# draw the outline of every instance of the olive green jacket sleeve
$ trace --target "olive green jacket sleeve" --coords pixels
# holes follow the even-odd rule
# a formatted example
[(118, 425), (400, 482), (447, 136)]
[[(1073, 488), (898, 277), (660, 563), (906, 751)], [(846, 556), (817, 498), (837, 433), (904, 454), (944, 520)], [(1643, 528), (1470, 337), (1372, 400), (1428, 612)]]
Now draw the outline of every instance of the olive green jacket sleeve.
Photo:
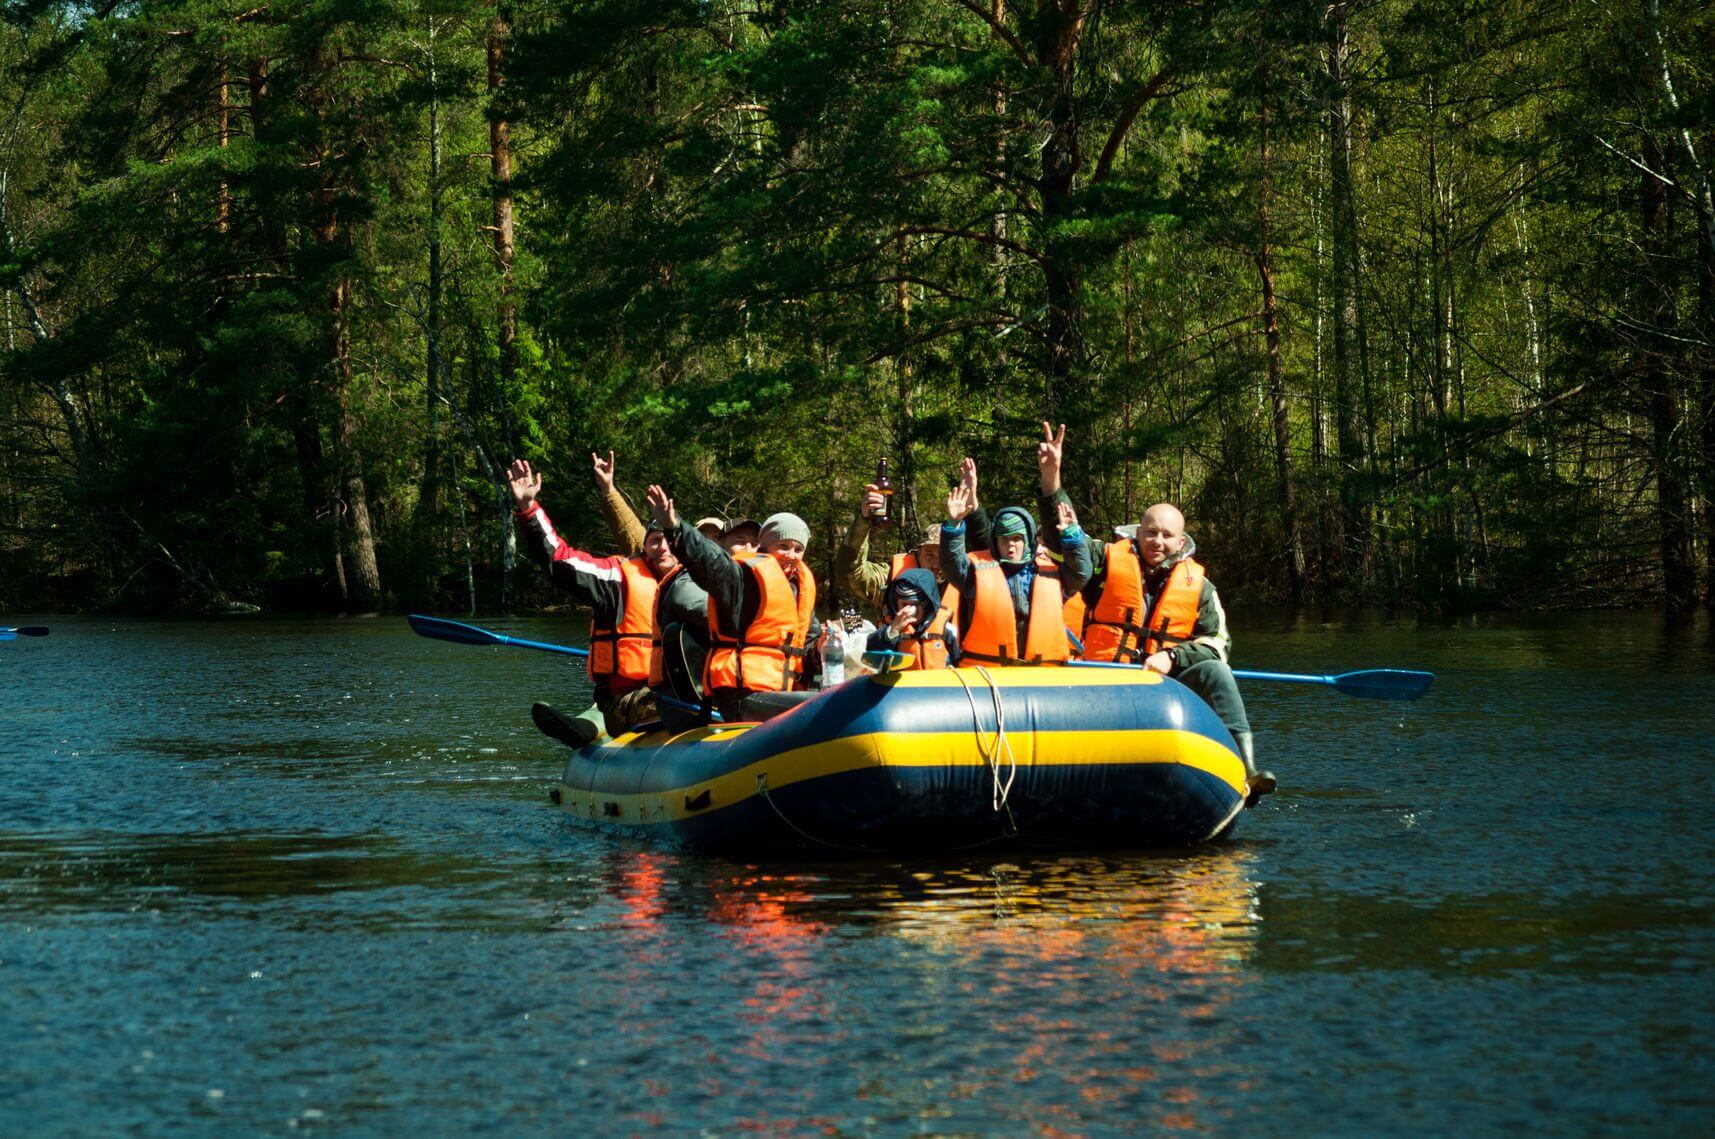
[(645, 526), (619, 489), (615, 488), (603, 496), (601, 506), (603, 514), (611, 533), (621, 552), (627, 556), (637, 554), (643, 547), (646, 534)]
[(1168, 675), (1175, 674), (1196, 664), (1211, 660), (1230, 662), (1232, 641), (1225, 612), (1213, 583), (1205, 576), (1200, 597), (1198, 615), (1189, 640), (1168, 649), (1174, 664)]
[[(1069, 581), (1066, 596), (1086, 591), (1086, 587), (1093, 587), (1092, 593), (1099, 593), (1105, 582), (1105, 565), (1106, 543), (1096, 535), (1086, 530), (1084, 534), (1085, 554), (1083, 564), (1087, 572), (1073, 583)], [(1043, 542), (1050, 551), (1061, 551), (1062, 536), (1058, 524), (1058, 506), (1061, 502), (1072, 503), (1063, 488), (1050, 495), (1038, 495), (1038, 511), (1043, 531)]]
[(853, 522), (836, 554), (835, 567), (836, 581), (845, 591), (867, 603), (875, 613), (880, 614), (885, 590), (890, 577), (890, 567), (868, 559), (869, 519), (859, 515)]

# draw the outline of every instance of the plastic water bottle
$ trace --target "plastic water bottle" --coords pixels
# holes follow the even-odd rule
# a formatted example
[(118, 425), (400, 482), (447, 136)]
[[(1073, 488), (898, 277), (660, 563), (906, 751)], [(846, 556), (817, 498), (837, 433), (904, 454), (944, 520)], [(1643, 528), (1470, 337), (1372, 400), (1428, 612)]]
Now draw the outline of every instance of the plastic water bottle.
[(821, 687), (825, 689), (835, 687), (845, 680), (844, 632), (843, 623), (837, 619), (828, 623), (820, 648), (822, 660), (822, 678)]

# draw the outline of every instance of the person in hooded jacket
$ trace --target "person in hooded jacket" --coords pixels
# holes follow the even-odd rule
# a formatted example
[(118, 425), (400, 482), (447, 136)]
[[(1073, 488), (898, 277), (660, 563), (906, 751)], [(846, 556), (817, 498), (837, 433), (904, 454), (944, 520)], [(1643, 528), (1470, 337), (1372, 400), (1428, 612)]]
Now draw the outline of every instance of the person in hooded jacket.
[[(1169, 503), (1150, 506), (1139, 524), (1116, 529), (1117, 541), (1093, 548), (1090, 556), (1091, 570), (1083, 591), (1087, 611), (1082, 636), (1085, 659), (1137, 663), (1183, 683), (1207, 703), (1233, 735), (1246, 770), (1248, 807), (1277, 788), (1273, 773), (1256, 768), (1253, 737), (1243, 699), (1229, 663), (1232, 641), (1218, 593), (1199, 562), (1182, 513)], [(1067, 501), (1060, 478), (1065, 426), (1055, 436), (1046, 422), (1039, 452), (1041, 507), (1049, 517)]]
[(1061, 564), (1037, 553), (1037, 527), (1028, 509), (1011, 505), (996, 512), (991, 519), (990, 560), (971, 559), (966, 549), (964, 519), (973, 507), (973, 495), (963, 482), (947, 494), (948, 519), (943, 524), (942, 549), (949, 580), (960, 585), (960, 603), (957, 624), (962, 642), (957, 663), (962, 667), (989, 664), (1017, 665), (1062, 663), (1070, 657), (1067, 633), (1062, 620), (1064, 597), (1081, 589), (1090, 573), (1089, 548), (1069, 502), (1059, 504), (1057, 533)]
[(906, 569), (886, 585), (880, 605), (885, 624), (870, 634), (866, 647), (867, 652), (900, 652), (912, 658), (912, 668), (946, 668), (958, 654), (957, 630), (951, 622), (952, 615), (941, 602), (939, 585), (934, 574), (926, 568)]

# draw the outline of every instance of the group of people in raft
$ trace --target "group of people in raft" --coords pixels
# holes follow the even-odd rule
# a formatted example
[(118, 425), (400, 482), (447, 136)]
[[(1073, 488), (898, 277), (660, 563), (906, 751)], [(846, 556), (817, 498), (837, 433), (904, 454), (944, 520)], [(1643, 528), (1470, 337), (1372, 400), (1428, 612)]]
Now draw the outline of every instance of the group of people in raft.
[[(1116, 528), (1114, 542), (1091, 542), (1060, 482), (1066, 429), (1045, 424), (1037, 447), (1041, 514), (1049, 523), (1040, 539), (1031, 510), (1011, 505), (988, 515), (979, 502), (976, 463), (967, 457), (946, 500), (947, 520), (925, 531), (915, 549), (883, 565), (868, 559), (869, 530), (888, 500), (870, 484), (835, 563), (841, 585), (876, 609), (882, 621), (866, 649), (904, 655), (908, 667), (1052, 666), (1072, 659), (1132, 662), (1180, 681), (1206, 701), (1232, 733), (1247, 771), (1248, 806), (1276, 788), (1273, 773), (1257, 769), (1246, 709), (1227, 660), (1232, 646), (1225, 613), (1177, 508), (1165, 502), (1151, 506), (1137, 525)], [(576, 718), (537, 703), (532, 716), (542, 731), (574, 747), (659, 719), (673, 732), (694, 727), (711, 709), (727, 722), (764, 719), (818, 687), (824, 629), (816, 614), (817, 583), (804, 554), (812, 535), (801, 517), (781, 512), (761, 521), (707, 517), (689, 524), (660, 485), (647, 488), (650, 521), (644, 525), (614, 483), (615, 459), (591, 455), (604, 516), (624, 554), (601, 557), (574, 548), (558, 535), (539, 498), (543, 478), (520, 459), (507, 469), (520, 525), (556, 583), (593, 611), (588, 666), (596, 705)]]

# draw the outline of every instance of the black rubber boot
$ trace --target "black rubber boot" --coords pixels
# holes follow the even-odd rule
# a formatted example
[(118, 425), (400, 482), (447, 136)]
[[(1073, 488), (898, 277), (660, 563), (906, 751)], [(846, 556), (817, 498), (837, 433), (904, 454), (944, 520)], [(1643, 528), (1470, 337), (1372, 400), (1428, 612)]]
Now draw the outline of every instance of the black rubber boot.
[(1272, 772), (1258, 769), (1255, 764), (1253, 735), (1249, 732), (1233, 732), (1243, 762), (1247, 780), (1246, 808), (1253, 808), (1262, 796), (1273, 793), (1277, 787), (1277, 781)]
[(544, 703), (534, 703), (531, 710), (531, 718), (541, 732), (569, 747), (580, 749), (592, 743), (601, 733), (601, 729), (589, 719), (568, 717)]

